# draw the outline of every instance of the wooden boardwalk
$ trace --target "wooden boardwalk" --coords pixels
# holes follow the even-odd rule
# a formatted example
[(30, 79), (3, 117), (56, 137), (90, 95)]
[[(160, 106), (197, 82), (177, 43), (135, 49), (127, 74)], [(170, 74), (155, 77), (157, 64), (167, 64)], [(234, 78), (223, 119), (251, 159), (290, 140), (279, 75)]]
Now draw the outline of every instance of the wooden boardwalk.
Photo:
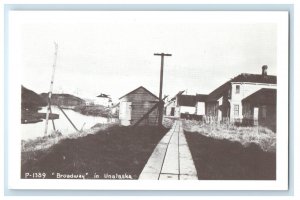
[(145, 166), (139, 177), (140, 180), (198, 180), (196, 169), (182, 128), (182, 121), (176, 120), (173, 125), (169, 132), (165, 135), (157, 145)]

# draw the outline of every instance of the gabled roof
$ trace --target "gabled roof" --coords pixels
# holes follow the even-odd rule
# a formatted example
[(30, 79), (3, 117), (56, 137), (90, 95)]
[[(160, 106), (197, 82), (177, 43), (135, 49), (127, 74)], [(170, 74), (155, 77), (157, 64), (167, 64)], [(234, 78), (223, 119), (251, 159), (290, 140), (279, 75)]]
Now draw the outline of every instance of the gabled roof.
[(217, 88), (208, 95), (207, 100), (208, 101), (214, 101), (218, 99), (223, 93), (226, 90), (230, 88), (232, 82), (240, 82), (260, 83), (273, 84), (277, 84), (277, 76), (267, 75), (264, 76), (260, 74), (251, 74), (243, 73), (233, 78)]
[(135, 92), (136, 91), (140, 89), (143, 89), (155, 98), (158, 99), (160, 99), (158, 97), (144, 87), (142, 86), (139, 87), (132, 91), (126, 94), (119, 98), (120, 99), (121, 99), (126, 96), (130, 94)]
[(233, 82), (246, 82), (261, 83), (276, 84), (277, 82), (277, 76), (269, 75), (253, 74), (243, 73), (235, 77), (230, 81)]
[(259, 105), (263, 104), (268, 105), (276, 105), (276, 101), (277, 91), (276, 89), (263, 88), (245, 98), (242, 101), (242, 103), (250, 103), (254, 105)]

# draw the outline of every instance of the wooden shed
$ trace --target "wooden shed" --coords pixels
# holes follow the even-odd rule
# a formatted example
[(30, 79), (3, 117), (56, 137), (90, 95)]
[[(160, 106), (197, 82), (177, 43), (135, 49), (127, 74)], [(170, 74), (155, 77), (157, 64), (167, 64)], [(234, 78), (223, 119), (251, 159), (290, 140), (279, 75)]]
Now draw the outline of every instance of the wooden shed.
[[(119, 118), (120, 120), (121, 125), (126, 126), (134, 125), (139, 119), (140, 119), (159, 102), (159, 98), (148, 90), (142, 86), (141, 86), (136, 89), (119, 98), (120, 102)], [(156, 126), (158, 123), (158, 109), (156, 108), (138, 125), (147, 125)]]

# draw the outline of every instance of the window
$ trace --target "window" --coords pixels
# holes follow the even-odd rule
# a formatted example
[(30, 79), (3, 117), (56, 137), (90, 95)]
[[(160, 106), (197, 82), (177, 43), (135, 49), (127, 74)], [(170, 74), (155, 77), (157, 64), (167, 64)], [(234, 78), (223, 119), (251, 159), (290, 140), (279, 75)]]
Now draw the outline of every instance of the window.
[(236, 94), (239, 94), (240, 92), (240, 85), (236, 85)]
[(239, 116), (239, 105), (234, 105), (234, 116), (237, 117)]

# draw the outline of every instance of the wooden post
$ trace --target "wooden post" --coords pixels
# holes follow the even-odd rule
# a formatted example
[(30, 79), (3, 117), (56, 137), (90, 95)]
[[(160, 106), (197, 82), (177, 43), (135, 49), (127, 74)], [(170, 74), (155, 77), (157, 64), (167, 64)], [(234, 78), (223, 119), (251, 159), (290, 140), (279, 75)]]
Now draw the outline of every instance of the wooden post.
[(76, 131), (79, 131), (77, 128), (70, 119), (67, 115), (59, 105), (57, 105), (58, 107), (62, 112), (70, 123), (74, 128)]
[[(172, 54), (158, 53), (153, 54), (156, 56), (161, 56), (161, 62), (160, 79), (160, 83), (159, 98), (160, 103), (162, 100), (162, 96), (163, 80), (163, 74), (164, 60), (164, 56), (172, 56)], [(162, 126), (163, 114), (163, 108), (164, 106), (163, 101), (160, 105), (159, 103), (159, 112), (158, 125), (161, 126)]]
[[(52, 117), (52, 124), (54, 131), (56, 131), (55, 122), (54, 124), (54, 119)], [(52, 110), (50, 106), (50, 112), (52, 115)]]
[(56, 63), (57, 57), (58, 44), (56, 43), (54, 43), (55, 47), (54, 60), (53, 64), (51, 80), (50, 87), (48, 95), (48, 103), (46, 115), (46, 120), (45, 125), (44, 136), (47, 136), (48, 125), (49, 115), (51, 109), (51, 105), (50, 103), (52, 94), (54, 78), (55, 74)]

